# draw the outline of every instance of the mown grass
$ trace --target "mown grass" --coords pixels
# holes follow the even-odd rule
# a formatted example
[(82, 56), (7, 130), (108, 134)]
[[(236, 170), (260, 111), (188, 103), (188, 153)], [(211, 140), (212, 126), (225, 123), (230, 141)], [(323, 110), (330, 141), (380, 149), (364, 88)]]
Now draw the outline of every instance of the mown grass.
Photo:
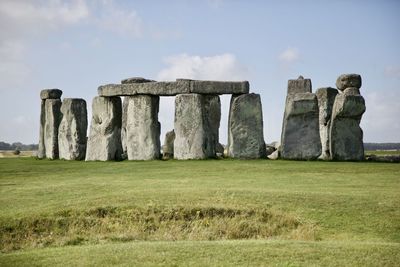
[[(226, 245), (246, 251), (257, 259), (259, 255), (271, 257), (277, 247), (287, 247), (286, 253), (276, 257), (276, 262), (292, 264), (311, 263), (323, 264), (333, 257), (347, 254), (358, 259), (357, 264), (362, 265), (364, 254), (374, 254), (379, 262), (395, 263), (398, 258), (393, 251), (399, 251), (400, 233), (400, 164), (357, 162), (314, 162), (257, 160), (251, 161), (227, 160), (192, 161), (106, 162), (83, 162), (38, 160), (31, 158), (0, 159), (0, 233), (2, 253), (0, 263), (23, 263), (30, 259), (35, 259), (47, 265), (53, 265), (46, 259), (57, 254), (62, 258), (72, 254), (79, 258), (91, 257), (83, 255), (89, 250), (96, 254), (107, 255), (116, 250), (116, 263), (126, 264), (124, 256), (133, 247), (146, 255), (161, 249), (167, 254), (174, 251), (180, 255), (178, 263), (185, 265), (197, 254), (186, 250), (187, 246), (209, 253), (219, 251), (227, 257), (222, 248)], [(155, 256), (152, 266), (164, 261), (173, 265), (175, 261)], [(314, 249), (317, 257), (307, 257), (305, 251)], [(102, 260), (95, 265), (111, 263), (103, 257), (99, 256)], [(353, 265), (350, 259), (343, 259), (344, 265)], [(201, 242), (197, 240), (221, 240), (225, 241)], [(239, 252), (235, 260), (247, 255)], [(226, 266), (232, 261), (227, 260), (219, 263)], [(76, 250), (70, 245), (78, 245), (83, 250)], [(276, 239), (289, 241), (263, 242)], [(250, 239), (249, 243), (237, 240)], [(331, 251), (330, 246), (338, 248)], [(308, 241), (303, 243), (295, 240)]]

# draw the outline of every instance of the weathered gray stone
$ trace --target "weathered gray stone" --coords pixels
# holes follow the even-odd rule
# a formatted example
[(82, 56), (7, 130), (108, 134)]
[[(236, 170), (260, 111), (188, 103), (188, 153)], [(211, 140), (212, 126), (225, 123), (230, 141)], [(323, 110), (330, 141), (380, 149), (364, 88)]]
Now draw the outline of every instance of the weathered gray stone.
[(344, 88), (343, 94), (348, 95), (360, 95), (360, 90), (358, 88), (354, 87), (349, 87), (345, 89)]
[(266, 145), (266, 156), (267, 156), (271, 155), (275, 150), (276, 152), (276, 148), (272, 146), (268, 145)]
[(40, 124), (39, 141), (38, 148), (37, 157), (41, 159), (46, 157), (45, 147), (44, 140), (44, 136), (45, 118), (45, 100), (41, 100), (40, 120)]
[(331, 159), (336, 160), (364, 160), (363, 132), (359, 125), (362, 116), (365, 111), (365, 103), (364, 98), (360, 95), (347, 95), (343, 93), (336, 96), (335, 102), (333, 107), (330, 134), (330, 143)]
[(61, 106), (61, 99), (45, 99), (45, 117), (44, 132), (43, 137), (45, 154), (46, 158), (52, 159), (56, 159), (59, 157), (58, 140), (58, 131), (61, 118), (61, 114), (60, 110)]
[(136, 82), (135, 78), (131, 80), (123, 80), (123, 84), (111, 84), (100, 86), (97, 93), (101, 96), (126, 96), (142, 94), (162, 96), (174, 96), (180, 94), (196, 93), (199, 94), (212, 94), (216, 95), (223, 94), (243, 94), (249, 92), (249, 82), (247, 81), (236, 82), (228, 81), (206, 81), (183, 79), (178, 79), (174, 82), (155, 82), (148, 80), (145, 82)]
[(87, 114), (86, 101), (82, 99), (72, 98), (64, 98), (61, 107), (62, 119), (60, 124), (58, 133), (59, 155), (59, 159), (74, 160), (85, 160), (87, 137), (86, 138), (87, 129)]
[(168, 96), (174, 96), (178, 94), (190, 93), (190, 81), (186, 80), (174, 82), (155, 82), (137, 83), (115, 84), (111, 84), (100, 86), (98, 89), (98, 94), (101, 96), (128, 96), (145, 94), (145, 95)]
[(281, 137), (281, 157), (285, 159), (290, 159), (309, 160), (318, 158), (321, 153), (321, 144), (319, 130), (319, 114), (318, 103), (316, 95), (311, 93), (295, 93), (287, 97)]
[(129, 78), (121, 80), (121, 84), (140, 83), (154, 82), (156, 81), (152, 80), (146, 79), (142, 77), (132, 77), (130, 78)]
[[(218, 81), (196, 80), (190, 80), (190, 93), (205, 94), (245, 94), (249, 93), (249, 81), (240, 81), (236, 82), (230, 81)], [(177, 81), (185, 81), (185, 79), (177, 79)]]
[(122, 159), (127, 159), (127, 138), (126, 134), (127, 120), (128, 107), (129, 101), (129, 97), (124, 97), (122, 107), (122, 117), (121, 136), (121, 142), (123, 151), (122, 155)]
[(127, 116), (126, 134), (127, 154), (129, 160), (145, 160), (160, 159), (160, 123), (158, 122), (159, 100), (159, 96), (141, 95), (136, 95), (134, 96), (127, 97), (129, 102)]
[(338, 77), (336, 82), (336, 86), (339, 90), (343, 91), (345, 89), (349, 87), (361, 88), (362, 84), (362, 80), (360, 75), (358, 74), (343, 74)]
[(316, 93), (318, 99), (319, 113), (319, 128), (322, 148), (322, 152), (319, 158), (325, 160), (330, 159), (329, 137), (329, 133), (331, 124), (332, 110), (336, 95), (338, 94), (338, 90), (328, 87), (326, 88), (319, 88)]
[(101, 161), (114, 160), (120, 160), (122, 152), (121, 137), (122, 111), (122, 106), (120, 97), (94, 97), (92, 104), (92, 117), (89, 136), (88, 138), (86, 156), (86, 161), (92, 161), (97, 160)]
[(275, 151), (271, 153), (271, 154), (267, 156), (267, 158), (273, 160), (277, 160), (279, 158), (280, 154), (279, 150), (275, 150)]
[(162, 145), (163, 155), (163, 159), (169, 159), (173, 158), (174, 152), (174, 146), (175, 134), (174, 130), (170, 130), (172, 131), (167, 132), (165, 136), (164, 143), (163, 147)]
[(263, 121), (261, 99), (259, 94), (255, 94), (234, 95), (232, 96), (230, 106), (228, 128), (228, 156), (233, 158), (246, 159), (266, 158), (266, 151), (263, 133)]
[(45, 89), (40, 92), (40, 96), (42, 100), (49, 99), (60, 99), (62, 94), (62, 91), (58, 89)]
[(304, 79), (303, 76), (299, 76), (299, 78), (297, 79), (288, 80), (287, 94), (288, 96), (293, 94), (300, 93), (311, 93), (312, 91), (312, 86), (311, 79)]
[(179, 159), (197, 159), (212, 158), (216, 156), (216, 146), (218, 142), (218, 131), (220, 120), (220, 101), (219, 96), (194, 94), (180, 94), (175, 99), (175, 127), (174, 158)]

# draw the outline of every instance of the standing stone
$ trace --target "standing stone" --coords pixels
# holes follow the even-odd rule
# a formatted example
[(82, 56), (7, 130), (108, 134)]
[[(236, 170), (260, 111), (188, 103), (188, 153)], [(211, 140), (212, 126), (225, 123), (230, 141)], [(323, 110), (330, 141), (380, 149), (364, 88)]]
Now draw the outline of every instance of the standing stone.
[(336, 83), (337, 88), (341, 91), (346, 90), (344, 89), (349, 88), (351, 87), (360, 89), (362, 84), (362, 80), (360, 75), (358, 74), (343, 74), (338, 77)]
[(174, 143), (174, 158), (179, 159), (199, 159), (212, 158), (216, 157), (216, 146), (218, 142), (218, 135), (221, 113), (219, 96), (215, 95), (185, 94), (176, 95), (175, 104), (175, 119), (174, 123), (175, 135), (176, 135)]
[(173, 158), (174, 152), (174, 151), (175, 131), (173, 130), (166, 133), (164, 141), (164, 145), (162, 146), (163, 154), (163, 159), (169, 159)]
[(44, 143), (45, 154), (46, 158), (52, 159), (56, 159), (59, 157), (58, 140), (58, 131), (61, 118), (61, 114), (60, 110), (61, 106), (61, 99), (45, 99), (45, 120), (43, 137)]
[(59, 151), (59, 155), (60, 159), (73, 160), (81, 160), (85, 159), (87, 138), (86, 136), (87, 130), (87, 114), (86, 101), (82, 99), (72, 98), (64, 98), (61, 107), (62, 119), (59, 128), (58, 135)]
[(266, 150), (263, 133), (263, 121), (261, 99), (259, 94), (250, 93), (252, 94), (233, 95), (231, 99), (228, 126), (228, 156), (233, 158), (246, 159), (266, 158)]
[[(344, 92), (336, 96), (332, 112), (332, 122), (330, 132), (330, 143), (331, 159), (336, 160), (364, 160), (363, 132), (359, 125), (363, 114), (365, 111), (365, 100), (359, 93), (358, 87), (349, 87), (345, 88), (340, 84), (339, 84)], [(347, 83), (347, 86), (354, 86), (355, 82)], [(360, 77), (356, 85), (361, 85), (361, 77)], [(340, 78), (347, 75), (342, 75), (337, 80), (344, 80)], [(357, 77), (354, 73), (350, 75)]]
[(46, 116), (45, 105), (46, 99), (60, 99), (61, 95), (62, 95), (62, 91), (58, 89), (45, 89), (40, 92), (41, 103), (40, 120), (39, 146), (38, 144), (38, 158), (45, 158), (46, 156), (45, 140), (44, 138), (45, 130)]
[(160, 124), (158, 120), (159, 102), (159, 96), (143, 95), (128, 96), (128, 106), (126, 130), (126, 139), (128, 160), (146, 160), (159, 159), (160, 155)]
[(126, 135), (127, 119), (128, 107), (129, 101), (129, 97), (124, 97), (122, 107), (122, 117), (121, 136), (121, 142), (123, 151), (122, 158), (123, 159), (127, 159), (127, 139)]
[(318, 101), (319, 111), (319, 126), (322, 149), (322, 153), (321, 154), (320, 159), (326, 160), (330, 159), (329, 137), (329, 133), (331, 124), (332, 110), (334, 104), (335, 98), (338, 93), (336, 89), (328, 87), (326, 88), (319, 88), (316, 93)]
[(88, 138), (86, 156), (86, 161), (91, 161), (98, 160), (102, 161), (113, 160), (117, 160), (121, 159), (122, 150), (121, 139), (122, 109), (121, 97), (98, 97), (98, 96), (93, 99), (92, 106), (92, 117), (89, 136)]
[(289, 80), (288, 85), (288, 92), (283, 122), (281, 141), (281, 157), (285, 159), (293, 159), (306, 160), (317, 159), (321, 153), (321, 144), (319, 130), (319, 114), (318, 103), (316, 95), (311, 92), (311, 80), (300, 77), (296, 80)]
[(38, 153), (37, 155), (39, 159), (45, 158), (46, 154), (45, 150), (44, 137), (45, 118), (45, 100), (41, 100), (40, 120), (40, 125), (39, 140), (38, 149)]

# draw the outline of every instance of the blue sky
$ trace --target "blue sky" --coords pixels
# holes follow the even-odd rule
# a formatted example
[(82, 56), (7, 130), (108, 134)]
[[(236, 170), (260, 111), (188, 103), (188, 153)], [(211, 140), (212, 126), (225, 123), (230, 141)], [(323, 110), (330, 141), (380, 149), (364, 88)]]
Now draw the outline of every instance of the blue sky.
[[(251, 91), (261, 94), (264, 119), (264, 136), (267, 143), (280, 139), (287, 80), (302, 76), (312, 79), (314, 93), (320, 87), (335, 86), (336, 77), (344, 73), (360, 73), (363, 78), (362, 94), (366, 100), (367, 109), (361, 124), (364, 131), (364, 142), (400, 142), (400, 15), (400, 1), (235, 1), (219, 0), (189, 1), (102, 1), (88, 0), (66, 1), (52, 1), (0, 0), (0, 141), (32, 143), (38, 143), (40, 101), (39, 93), (42, 88), (61, 88), (65, 97), (85, 98), (91, 115), (91, 100), (97, 93), (97, 86), (107, 83), (118, 83), (123, 78), (138, 76), (159, 80), (174, 80), (178, 78), (186, 78), (220, 80), (249, 80)], [(162, 98), (159, 115), (163, 132), (173, 129), (174, 98)], [(223, 96), (220, 141), (225, 144), (229, 96)]]

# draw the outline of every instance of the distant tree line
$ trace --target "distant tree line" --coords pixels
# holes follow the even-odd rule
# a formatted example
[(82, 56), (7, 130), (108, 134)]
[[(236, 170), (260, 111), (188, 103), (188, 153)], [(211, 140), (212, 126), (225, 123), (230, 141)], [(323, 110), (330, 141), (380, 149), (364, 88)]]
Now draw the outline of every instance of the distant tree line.
[(38, 150), (38, 145), (36, 144), (30, 144), (28, 145), (20, 143), (22, 142), (17, 142), (10, 144), (5, 142), (1, 142), (0, 140), (0, 150), (14, 150), (25, 151), (29, 151)]
[(364, 143), (364, 149), (367, 150), (400, 150), (400, 143)]

